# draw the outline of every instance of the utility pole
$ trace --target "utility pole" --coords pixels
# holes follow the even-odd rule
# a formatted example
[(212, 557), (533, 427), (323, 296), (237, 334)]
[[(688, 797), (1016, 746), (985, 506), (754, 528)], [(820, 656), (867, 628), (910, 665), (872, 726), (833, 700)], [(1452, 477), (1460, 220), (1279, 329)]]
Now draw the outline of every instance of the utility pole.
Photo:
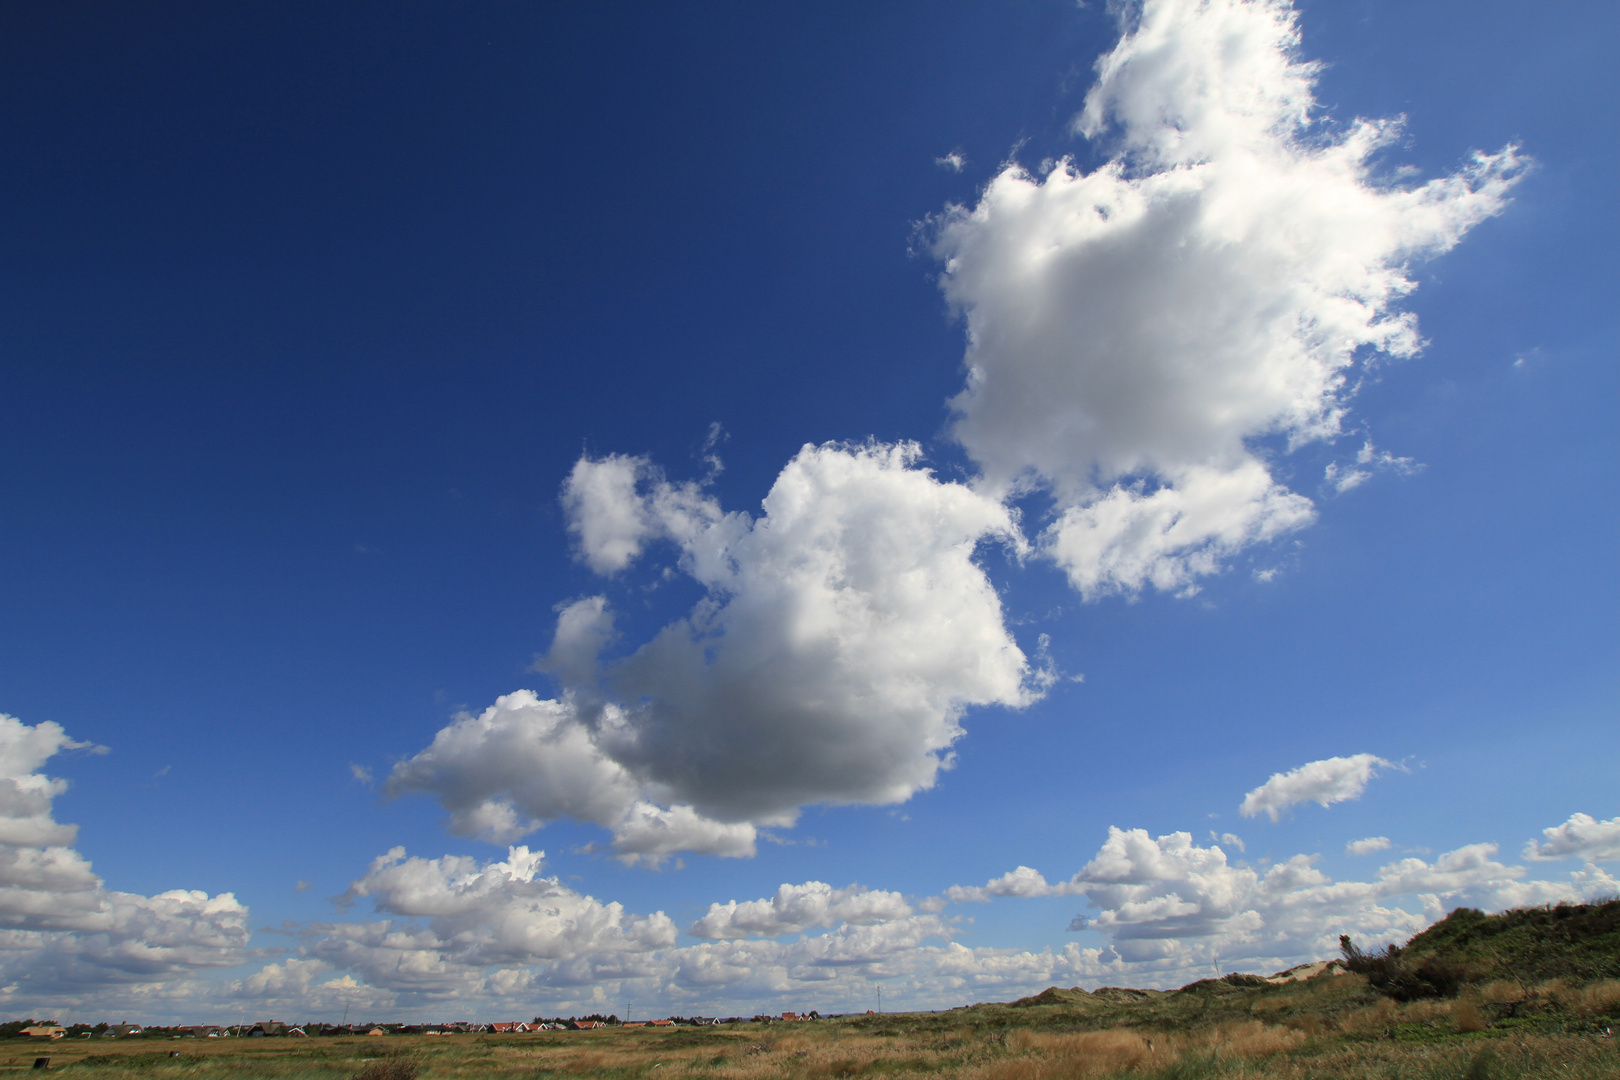
[(877, 991), (877, 1010), (880, 1015), (883, 1011), (881, 988), (880, 982), (876, 987)]

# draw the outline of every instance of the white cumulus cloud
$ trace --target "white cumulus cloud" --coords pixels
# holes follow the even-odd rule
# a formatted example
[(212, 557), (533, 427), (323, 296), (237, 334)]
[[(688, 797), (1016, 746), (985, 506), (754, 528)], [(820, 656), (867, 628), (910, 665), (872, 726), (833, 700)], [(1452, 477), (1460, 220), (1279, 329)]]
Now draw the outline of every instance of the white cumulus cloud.
[(1076, 919), (1071, 929), (1090, 929), (1104, 935), (1112, 954), (1136, 974), (1155, 971), (1181, 978), (1219, 964), (1275, 969), (1332, 955), (1338, 935), (1348, 933), (1361, 942), (1399, 942), (1426, 927), (1451, 908), (1466, 905), (1493, 911), (1569, 899), (1589, 899), (1610, 893), (1618, 882), (1590, 864), (1561, 881), (1529, 880), (1525, 868), (1497, 861), (1495, 845), (1475, 843), (1443, 854), (1431, 862), (1411, 857), (1381, 867), (1372, 881), (1335, 881), (1318, 868), (1316, 856), (1298, 854), (1262, 869), (1230, 862), (1220, 846), (1200, 847), (1186, 831), (1153, 836), (1144, 830), (1112, 828), (1097, 855), (1069, 880), (1053, 884), (1025, 866), (997, 881), (1025, 883), (994, 892), (980, 887), (947, 889), (949, 900), (987, 900), (992, 896), (1084, 895), (1097, 914)]
[[(1000, 599), (973, 555), (980, 542), (1020, 543), (1008, 509), (961, 484), (940, 482), (918, 464), (919, 449), (903, 445), (806, 446), (780, 473), (756, 522), (738, 513), (716, 516), (681, 540), (682, 566), (710, 591), (710, 600), (664, 630), (611, 673), (612, 684), (626, 700), (646, 700), (614, 741), (614, 754), (705, 812), (732, 819), (782, 817), (809, 803), (894, 803), (930, 786), (961, 730), (958, 722), (967, 705), (1022, 705), (1033, 699), (1028, 661), (1004, 627)], [(676, 533), (692, 518), (680, 507)]]
[(679, 849), (726, 855), (753, 854), (758, 825), (791, 823), (805, 804), (896, 803), (933, 784), (961, 733), (960, 716), (971, 705), (1025, 706), (1050, 680), (1030, 664), (1004, 625), (999, 597), (974, 554), (984, 541), (1022, 551), (1022, 540), (1009, 509), (963, 484), (942, 482), (921, 466), (916, 445), (805, 446), (777, 477), (758, 518), (722, 509), (696, 485), (671, 485), (644, 463), (613, 458), (577, 467), (564, 501), (588, 562), (607, 573), (623, 569), (652, 537), (672, 542), (681, 566), (708, 594), (694, 609), (621, 661), (603, 662), (599, 654), (613, 636), (612, 612), (601, 596), (563, 606), (553, 646), (538, 664), (568, 688), (561, 700), (543, 700), (527, 690), (505, 696), (479, 716), (461, 715), (423, 751), (394, 769), (388, 792), (431, 792), (449, 811), (455, 832), (510, 842), (547, 820), (567, 816), (610, 828), (620, 856), (650, 862)]
[(841, 923), (862, 926), (908, 918), (915, 912), (899, 893), (853, 886), (837, 889), (816, 880), (798, 885), (783, 884), (774, 896), (753, 901), (716, 903), (689, 930), (694, 936), (711, 939), (728, 939), (759, 936), (770, 937), (803, 931), (812, 927), (833, 927)]
[(357, 984), (330, 980), (305, 995), (320, 999), (354, 1002), (423, 1001), (518, 994), (568, 963), (639, 964), (675, 943), (679, 931), (663, 912), (634, 916), (616, 902), (601, 902), (540, 874), (544, 853), (514, 845), (503, 860), (482, 863), (463, 855), (424, 860), (397, 847), (374, 860), (367, 873), (351, 884), (342, 901), (370, 900), (383, 918), (356, 922), (317, 923), (308, 927), (300, 958), (320, 965), (270, 972), (238, 985), (240, 996), (277, 998), (293, 977), (308, 979), (321, 972), (344, 971), (360, 976)]
[(515, 845), (505, 860), (481, 864), (467, 856), (446, 856), (433, 860), (407, 856), (404, 848), (396, 848), (375, 860), (366, 875), (352, 883), (344, 899), (369, 898), (380, 913), (426, 920), (425, 932), (404, 931), (416, 941), (415, 952), (430, 946), (440, 959), (460, 965), (510, 964), (570, 958), (585, 953), (652, 950), (675, 943), (675, 925), (661, 912), (645, 917), (629, 916), (618, 902), (604, 904), (562, 885), (556, 878), (539, 876), (544, 854)]
[[(663, 808), (642, 800), (643, 784), (599, 745), (603, 732), (625, 723), (623, 711), (614, 706), (598, 707), (588, 719), (572, 698), (562, 701), (543, 699), (527, 690), (504, 695), (479, 715), (463, 714), (436, 735), (432, 745), (395, 767), (385, 788), (391, 796), (411, 792), (431, 792), (450, 813), (451, 832), (497, 843), (510, 842), (538, 829), (546, 820), (567, 817), (604, 826), (613, 833), (615, 849), (625, 861), (656, 861), (671, 852), (684, 850), (723, 856), (754, 855), (757, 830), (748, 823), (721, 823), (703, 817), (684, 804)], [(559, 620), (559, 640), (575, 622), (568, 609)]]
[(1387, 850), (1392, 846), (1388, 837), (1376, 836), (1351, 841), (1346, 844), (1346, 853), (1351, 855), (1360, 856)]
[(394, 993), (364, 984), (347, 974), (328, 977), (333, 970), (331, 965), (321, 960), (290, 957), (280, 962), (267, 964), (258, 971), (228, 984), (218, 996), (232, 1001), (251, 1002), (255, 1008), (278, 1009), (323, 1015), (333, 1015), (347, 1011), (392, 1008), (398, 998)]
[(66, 782), (39, 772), (51, 757), (65, 750), (104, 750), (72, 739), (53, 721), (32, 725), (0, 713), (0, 988), (0, 998), (19, 1006), (63, 1001), (84, 988), (132, 987), (136, 990), (181, 984), (194, 972), (237, 964), (246, 956), (248, 910), (231, 895), (177, 889), (149, 896), (108, 889), (81, 853), (71, 847), (78, 830), (55, 821), (51, 802), (68, 788)]
[[(1187, 591), (1236, 551), (1309, 524), (1315, 507), (1277, 478), (1276, 449), (1338, 435), (1353, 389), (1352, 372), (1374, 354), (1411, 357), (1421, 345), (1414, 319), (1398, 305), (1414, 287), (1407, 266), (1453, 247), (1472, 226), (1499, 212), (1524, 164), (1511, 148), (1475, 156), (1460, 172), (1413, 187), (1375, 174), (1374, 157), (1400, 138), (1399, 122), (1359, 120), (1340, 130), (1321, 121), (1312, 95), (1317, 67), (1298, 58), (1297, 16), (1282, 0), (1148, 0), (1121, 8), (1126, 33), (1099, 65), (1076, 130), (1114, 155), (1090, 174), (1064, 159), (1041, 175), (1010, 165), (992, 180), (975, 206), (951, 210), (940, 221), (935, 246), (946, 297), (966, 318), (968, 382), (953, 402), (955, 436), (982, 467), (987, 490), (1045, 489), (1056, 513), (1038, 544), (1087, 598), (1145, 587)], [(1385, 454), (1377, 465), (1410, 464)]]
[(1020, 865), (1013, 870), (980, 886), (951, 886), (944, 894), (945, 899), (956, 903), (967, 902), (983, 903), (999, 897), (1016, 897), (1025, 898), (1055, 895), (1069, 895), (1079, 890), (1071, 882), (1049, 883), (1039, 871), (1027, 866)]
[(1600, 821), (1584, 813), (1574, 813), (1564, 824), (1543, 829), (1543, 842), (1529, 841), (1523, 852), (1523, 858), (1540, 861), (1577, 857), (1590, 862), (1610, 861), (1620, 859), (1620, 817)]
[(1336, 757), (1310, 762), (1286, 773), (1276, 773), (1264, 784), (1248, 793), (1239, 807), (1242, 816), (1253, 817), (1265, 812), (1275, 823), (1284, 811), (1307, 802), (1314, 802), (1323, 807), (1359, 798), (1379, 768), (1393, 768), (1392, 763), (1375, 755), (1364, 753), (1346, 757)]
[(621, 455), (610, 455), (601, 459), (581, 458), (575, 465), (564, 485), (562, 500), (569, 518), (569, 530), (576, 538), (578, 556), (599, 574), (612, 574), (624, 569), (640, 552), (652, 529), (636, 496), (636, 486), (651, 467), (646, 459)]

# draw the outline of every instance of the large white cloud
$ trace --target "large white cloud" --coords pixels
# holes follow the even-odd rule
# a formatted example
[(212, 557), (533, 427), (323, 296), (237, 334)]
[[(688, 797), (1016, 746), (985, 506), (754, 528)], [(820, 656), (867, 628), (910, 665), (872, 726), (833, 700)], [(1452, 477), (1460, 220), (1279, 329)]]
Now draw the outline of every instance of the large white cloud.
[(308, 1016), (336, 1016), (352, 1010), (377, 1015), (373, 1010), (395, 1007), (398, 994), (357, 981), (351, 974), (332, 975), (333, 965), (318, 959), (289, 957), (281, 961), (268, 964), (257, 971), (213, 990), (219, 999), (249, 1004), (254, 1008), (288, 1012)]
[(423, 922), (334, 924), (317, 957), (363, 968), (372, 984), (391, 988), (389, 971), (404, 971), (406, 986), (443, 975), (456, 982), (469, 969), (567, 959), (586, 954), (650, 951), (674, 944), (677, 928), (662, 912), (643, 917), (628, 915), (618, 902), (603, 903), (572, 890), (553, 877), (539, 876), (544, 854), (519, 846), (510, 848), (506, 860), (481, 865), (467, 856), (448, 856), (432, 860), (409, 856), (399, 847), (374, 860), (367, 874), (350, 885), (346, 900), (370, 899), (380, 913)]
[(1285, 773), (1276, 773), (1259, 787), (1247, 793), (1239, 808), (1244, 817), (1253, 817), (1265, 812), (1274, 823), (1286, 809), (1312, 801), (1323, 807), (1359, 798), (1379, 768), (1393, 767), (1390, 762), (1375, 755), (1364, 753), (1345, 757), (1335, 757), (1311, 762)]
[[(984, 540), (1018, 545), (1018, 533), (1007, 509), (961, 484), (941, 482), (917, 464), (918, 448), (905, 445), (807, 446), (785, 466), (766, 498), (758, 522), (736, 513), (715, 517), (681, 541), (683, 566), (710, 591), (710, 599), (664, 630), (611, 673), (614, 687), (627, 699), (647, 702), (613, 738), (613, 754), (705, 812), (732, 819), (782, 817), (809, 803), (893, 803), (933, 785), (968, 705), (1023, 705), (1032, 699), (1029, 664), (1003, 624), (1000, 599), (973, 554)], [(683, 505), (674, 519), (677, 528), (689, 520)]]
[(549, 819), (568, 816), (610, 827), (621, 856), (654, 860), (675, 850), (752, 855), (757, 825), (790, 823), (805, 804), (896, 803), (933, 784), (961, 732), (960, 717), (972, 705), (1022, 706), (1038, 695), (1048, 676), (1032, 668), (1004, 625), (999, 597), (974, 555), (984, 541), (1023, 550), (1009, 509), (963, 484), (942, 482), (919, 464), (916, 445), (805, 446), (777, 477), (758, 518), (723, 510), (696, 485), (673, 485), (636, 459), (585, 460), (575, 471), (564, 499), (585, 560), (606, 572), (622, 569), (655, 538), (673, 542), (681, 568), (707, 590), (699, 605), (620, 662), (602, 663), (598, 654), (613, 637), (612, 612), (600, 596), (563, 607), (554, 643), (539, 665), (569, 688), (559, 701), (512, 693), (479, 716), (464, 715), (438, 734), (432, 746), (395, 768), (388, 790), (432, 792), (447, 807), (455, 832), (510, 841)]
[(753, 901), (716, 903), (689, 930), (694, 936), (711, 939), (725, 939), (798, 933), (812, 927), (832, 927), (840, 923), (867, 925), (907, 918), (915, 912), (900, 893), (854, 886), (838, 889), (816, 880), (798, 885), (783, 884), (774, 896)]
[(1528, 842), (1522, 854), (1527, 859), (1542, 861), (1576, 857), (1592, 862), (1620, 860), (1620, 817), (1600, 821), (1585, 813), (1575, 813), (1563, 824), (1543, 830), (1544, 842)]
[(46, 776), (38, 772), (50, 758), (65, 750), (105, 752), (105, 748), (71, 739), (60, 725), (50, 721), (30, 726), (11, 716), (0, 714), (0, 844), (32, 848), (73, 845), (77, 837), (77, 826), (57, 823), (53, 818), (52, 800), (67, 790), (66, 781)]
[(664, 912), (634, 916), (617, 902), (601, 902), (540, 873), (544, 853), (514, 845), (504, 859), (484, 863), (459, 855), (426, 860), (396, 848), (379, 857), (341, 898), (346, 904), (368, 899), (383, 918), (310, 924), (299, 954), (232, 985), (233, 996), (268, 1001), (312, 1001), (421, 1007), (433, 1002), (509, 999), (537, 987), (569, 986), (569, 971), (589, 968), (654, 971), (656, 955), (675, 944), (678, 930)]
[(953, 402), (955, 435), (982, 467), (987, 490), (1046, 489), (1055, 501), (1055, 517), (1039, 544), (1086, 597), (1142, 588), (1187, 589), (1238, 550), (1308, 524), (1315, 508), (1275, 477), (1279, 463), (1256, 442), (1271, 436), (1278, 448), (1340, 434), (1353, 388), (1352, 371), (1371, 354), (1410, 357), (1421, 345), (1414, 319), (1397, 305), (1413, 289), (1409, 263), (1448, 250), (1475, 224), (1500, 211), (1522, 164), (1512, 149), (1476, 157), (1456, 174), (1414, 186), (1375, 175), (1374, 157), (1399, 138), (1399, 123), (1359, 121), (1336, 133), (1317, 121), (1312, 95), (1316, 66), (1299, 60), (1296, 15), (1282, 0), (1148, 0), (1121, 8), (1127, 33), (1103, 60), (1075, 128), (1113, 156), (1088, 174), (1066, 159), (1038, 174), (1010, 165), (991, 181), (976, 204), (944, 215), (935, 242), (946, 298), (967, 318), (969, 382)]
[(1020, 865), (1013, 870), (980, 886), (966, 886), (954, 885), (945, 890), (944, 899), (958, 903), (986, 903), (996, 898), (1010, 897), (1027, 898), (1057, 895), (1069, 895), (1079, 891), (1079, 887), (1071, 882), (1049, 883), (1039, 871), (1027, 866)]
[(212, 896), (200, 891), (174, 890), (148, 896), (107, 889), (88, 861), (69, 845), (76, 839), (76, 827), (55, 822), (51, 802), (67, 788), (66, 782), (39, 772), (52, 756), (66, 750), (102, 750), (72, 739), (54, 722), (31, 725), (0, 713), (0, 1000), (22, 1007), (59, 1001), (80, 992), (113, 986), (162, 987), (184, 982), (192, 972), (238, 964), (246, 957), (248, 910), (229, 893)]

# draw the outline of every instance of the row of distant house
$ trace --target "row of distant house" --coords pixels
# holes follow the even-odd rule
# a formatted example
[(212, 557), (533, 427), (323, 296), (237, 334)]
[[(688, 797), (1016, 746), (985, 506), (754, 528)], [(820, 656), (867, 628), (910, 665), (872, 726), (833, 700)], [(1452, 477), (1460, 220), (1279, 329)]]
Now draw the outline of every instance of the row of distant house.
[[(682, 1025), (707, 1026), (739, 1021), (705, 1017), (616, 1022), (595, 1019), (481, 1023), (460, 1021), (443, 1024), (292, 1025), (272, 1020), (229, 1027), (217, 1025), (191, 1025), (151, 1030), (172, 1037), (220, 1038), (234, 1036), (254, 1038), (363, 1035), (382, 1036), (397, 1034), (441, 1035), (486, 1033), (513, 1034), (543, 1031), (594, 1030), (610, 1027), (637, 1028), (670, 1028)], [(94, 1030), (78, 1032), (81, 1038), (144, 1036), (148, 1031), (139, 1024), (99, 1024)], [(41, 1039), (62, 1039), (68, 1030), (58, 1024), (36, 1024), (20, 1030), (21, 1035)], [(780, 1016), (761, 1014), (749, 1018), (754, 1022), (802, 1022), (821, 1018), (817, 1013), (782, 1012)]]

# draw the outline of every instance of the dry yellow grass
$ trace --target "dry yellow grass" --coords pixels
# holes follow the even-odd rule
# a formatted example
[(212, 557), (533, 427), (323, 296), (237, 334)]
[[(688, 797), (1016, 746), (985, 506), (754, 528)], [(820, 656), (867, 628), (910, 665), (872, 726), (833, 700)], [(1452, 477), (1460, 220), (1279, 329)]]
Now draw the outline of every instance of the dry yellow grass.
[(1177, 1032), (1116, 1029), (1073, 1033), (1052, 1033), (1029, 1030), (1015, 1032), (1006, 1038), (1006, 1056), (963, 1075), (963, 1080), (1093, 1080), (1132, 1072), (1147, 1073), (1170, 1067), (1189, 1055), (1225, 1060), (1249, 1061), (1269, 1057), (1301, 1046), (1307, 1038), (1301, 1031), (1251, 1020), (1230, 1022), (1199, 1029)]
[[(866, 1016), (804, 1024), (740, 1025), (732, 1027), (368, 1039), (158, 1041), (54, 1046), (52, 1070), (105, 1080), (238, 1080), (352, 1080), (387, 1052), (404, 1052), (421, 1065), (416, 1080), (1027, 1080), (1385, 1080), (1391, 1077), (1454, 1080), (1471, 1074), (1519, 1080), (1609, 1080), (1620, 1077), (1620, 1040), (1601, 1039), (1603, 1021), (1577, 1020), (1608, 1015), (1620, 1001), (1620, 979), (1583, 986), (1537, 985), (1515, 1026), (1486, 1023), (1511, 1011), (1514, 996), (1506, 985), (1487, 986), (1457, 1001), (1423, 1000), (1400, 1005), (1375, 995), (1359, 976), (1295, 986), (1239, 990), (1219, 985), (1137, 1000), (1079, 995), (1061, 1005), (1032, 1007), (987, 1006), (938, 1014)], [(1536, 1035), (1522, 1025), (1545, 1018), (1577, 1025), (1562, 1035)], [(171, 1047), (180, 1047), (181, 1059), (168, 1059)]]
[(1006, 1038), (1009, 1058), (991, 1063), (963, 1080), (1088, 1080), (1116, 1075), (1149, 1063), (1168, 1065), (1180, 1056), (1168, 1045), (1154, 1045), (1152, 1037), (1128, 1031), (1113, 1030), (1072, 1034), (1050, 1034), (1034, 1031), (1019, 1031)]
[(1281, 1026), (1263, 1024), (1257, 1021), (1248, 1021), (1218, 1026), (1209, 1033), (1209, 1038), (1199, 1048), (1214, 1051), (1225, 1057), (1248, 1059), (1266, 1057), (1294, 1049), (1306, 1041), (1306, 1033)]
[(1372, 1005), (1347, 1012), (1339, 1019), (1339, 1026), (1342, 1031), (1355, 1033), (1380, 1031), (1387, 1028), (1395, 1022), (1398, 1010), (1394, 1002), (1385, 998)]
[(1620, 1004), (1620, 980), (1610, 980), (1598, 981), (1583, 987), (1567, 988), (1560, 987), (1556, 993), (1556, 998), (1568, 1010), (1578, 1016), (1586, 1017), (1602, 1015), (1613, 1012), (1616, 1006)]
[(1455, 1030), (1459, 1033), (1471, 1033), (1485, 1030), (1489, 1025), (1481, 1010), (1479, 1001), (1474, 995), (1457, 1000), (1450, 1011)]
[(1514, 981), (1499, 980), (1487, 984), (1479, 990), (1483, 1001), (1492, 1004), (1515, 1004), (1527, 1000), (1528, 996), (1524, 988)]
[(1399, 1023), (1425, 1023), (1448, 1018), (1451, 1010), (1451, 1002), (1430, 999), (1415, 1001), (1402, 1006), (1398, 1011)]

